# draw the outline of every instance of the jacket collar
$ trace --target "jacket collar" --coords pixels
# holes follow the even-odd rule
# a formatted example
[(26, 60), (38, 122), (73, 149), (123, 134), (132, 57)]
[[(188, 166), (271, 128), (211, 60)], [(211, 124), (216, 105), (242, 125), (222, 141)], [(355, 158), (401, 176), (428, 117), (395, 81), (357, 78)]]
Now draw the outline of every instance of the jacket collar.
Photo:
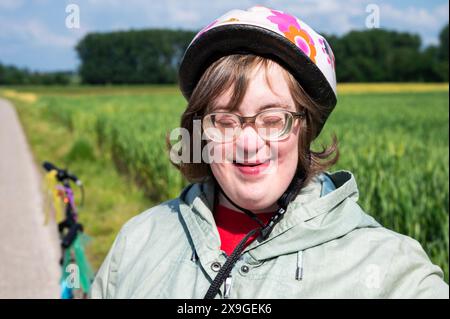
[[(340, 237), (357, 228), (366, 227), (376, 227), (380, 226), (373, 218), (364, 213), (357, 203), (359, 194), (355, 178), (351, 172), (342, 170), (329, 175), (337, 188), (321, 198), (322, 180), (319, 176), (314, 177), (301, 191), (294, 201), (290, 202), (284, 217), (275, 227), (267, 239), (263, 241), (255, 241), (247, 247), (245, 251), (249, 251), (250, 255), (257, 260), (262, 260), (306, 249)], [(202, 183), (192, 184), (185, 189), (180, 196), (180, 211), (200, 260), (210, 261), (219, 258), (220, 253), (220, 239), (214, 219), (213, 212), (215, 188), (213, 180)]]

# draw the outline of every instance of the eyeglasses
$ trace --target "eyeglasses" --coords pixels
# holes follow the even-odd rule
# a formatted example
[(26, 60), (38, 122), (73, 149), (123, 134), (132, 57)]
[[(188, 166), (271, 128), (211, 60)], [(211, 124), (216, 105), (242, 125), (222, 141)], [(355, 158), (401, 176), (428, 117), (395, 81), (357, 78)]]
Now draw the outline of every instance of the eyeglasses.
[(256, 131), (263, 140), (270, 141), (278, 141), (287, 137), (292, 131), (294, 120), (298, 118), (305, 118), (306, 112), (294, 112), (281, 109), (269, 109), (261, 112), (249, 117), (243, 117), (233, 113), (225, 112), (216, 112), (207, 114), (203, 117), (202, 126), (206, 136), (210, 139), (216, 142), (232, 142), (238, 138), (243, 128), (244, 124), (249, 123), (253, 124)]

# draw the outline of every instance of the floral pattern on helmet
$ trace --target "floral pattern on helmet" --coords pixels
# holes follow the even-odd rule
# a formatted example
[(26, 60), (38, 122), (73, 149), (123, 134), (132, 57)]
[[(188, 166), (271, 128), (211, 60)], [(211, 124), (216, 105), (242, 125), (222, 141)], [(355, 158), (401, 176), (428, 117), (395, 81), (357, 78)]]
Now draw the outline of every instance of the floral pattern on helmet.
[(298, 47), (303, 52), (316, 64), (316, 50), (314, 42), (312, 38), (306, 30), (302, 29), (296, 18), (286, 13), (274, 10), (269, 10), (273, 15), (266, 18), (273, 23), (277, 24), (278, 28), (285, 36), (288, 39)]
[(319, 41), (322, 46), (322, 49), (323, 53), (327, 54), (327, 61), (334, 69), (335, 67), (335, 58), (333, 53), (327, 41), (323, 38), (319, 38)]
[(269, 8), (270, 11), (273, 15), (266, 18), (273, 23), (278, 25), (279, 30), (284, 33), (289, 31), (290, 26), (294, 26), (297, 29), (301, 29), (301, 28), (296, 18), (288, 14), (275, 10), (270, 10)]

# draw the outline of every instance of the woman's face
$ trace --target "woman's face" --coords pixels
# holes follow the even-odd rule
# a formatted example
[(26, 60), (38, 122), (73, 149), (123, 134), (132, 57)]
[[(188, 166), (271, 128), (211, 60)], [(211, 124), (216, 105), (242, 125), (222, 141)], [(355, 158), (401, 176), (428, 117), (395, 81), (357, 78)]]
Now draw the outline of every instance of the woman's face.
[[(259, 136), (253, 124), (244, 125), (240, 134), (233, 142), (221, 143), (209, 142), (213, 145), (214, 154), (225, 154), (225, 160), (210, 163), (211, 169), (216, 179), (224, 191), (237, 205), (251, 210), (256, 213), (276, 210), (276, 202), (287, 188), (295, 173), (298, 161), (298, 143), (300, 122), (298, 118), (294, 123), (292, 131), (288, 137), (276, 142), (266, 141)], [(256, 68), (251, 75), (248, 88), (241, 104), (235, 113), (241, 116), (253, 116), (269, 105), (274, 105), (269, 108), (284, 108), (290, 111), (297, 112), (296, 108), (280, 66), (271, 62), (266, 70), (262, 67)], [(216, 98), (214, 112), (228, 110), (220, 108), (229, 104), (232, 89)], [(221, 195), (218, 200), (223, 205), (236, 209)], [(266, 82), (265, 71), (270, 82), (271, 86)]]

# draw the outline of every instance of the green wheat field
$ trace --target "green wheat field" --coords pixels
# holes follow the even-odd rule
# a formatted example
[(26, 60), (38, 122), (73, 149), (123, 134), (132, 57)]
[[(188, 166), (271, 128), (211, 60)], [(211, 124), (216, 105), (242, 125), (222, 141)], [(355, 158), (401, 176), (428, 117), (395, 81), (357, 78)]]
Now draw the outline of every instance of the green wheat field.
[[(179, 118), (187, 104), (175, 86), (99, 87), (0, 87), (0, 95), (11, 100), (15, 105), (33, 151), (36, 163), (48, 160), (77, 174), (84, 181), (86, 192), (85, 204), (80, 210), (80, 219), (92, 240), (88, 248), (88, 254), (94, 268), (98, 268), (106, 255), (118, 231), (126, 220), (154, 205), (177, 196), (186, 183), (170, 163), (165, 144), (165, 134), (179, 125)], [(337, 135), (341, 155), (338, 164), (329, 170), (348, 169), (355, 175), (360, 191), (359, 202), (365, 211), (386, 227), (414, 238), (420, 242), (432, 260), (442, 268), (448, 281), (449, 235), (449, 111), (448, 84), (349, 84), (339, 86), (339, 102), (313, 148), (330, 143), (332, 134)]]

